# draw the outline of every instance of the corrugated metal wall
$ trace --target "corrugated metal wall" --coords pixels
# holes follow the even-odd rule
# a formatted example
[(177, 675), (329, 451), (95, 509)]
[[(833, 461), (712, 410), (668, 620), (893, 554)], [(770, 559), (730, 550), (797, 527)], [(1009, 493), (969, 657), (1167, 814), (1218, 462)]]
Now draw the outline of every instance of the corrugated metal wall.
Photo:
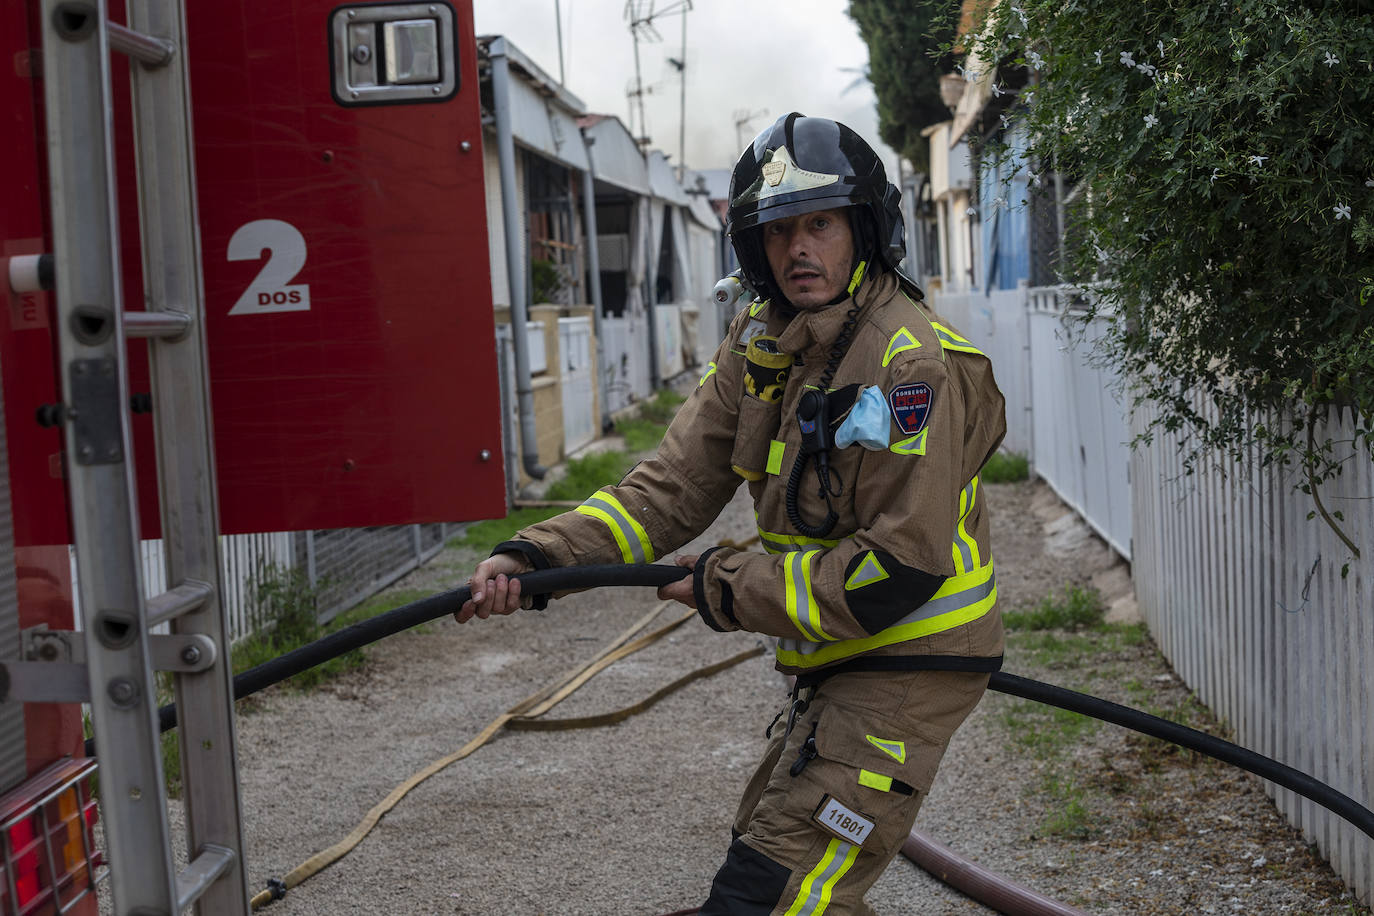
[[(1234, 733), (1236, 742), (1315, 777), (1367, 806), (1374, 794), (1369, 752), (1374, 742), (1374, 474), (1369, 452), (1352, 453), (1340, 478), (1320, 488), (1324, 505), (1345, 517), (1338, 523), (1364, 554), (1359, 561), (1320, 518), (1308, 518), (1316, 509), (1311, 497), (1295, 488), (1302, 481), (1290, 470), (1226, 461), (1185, 476), (1176, 439), (1159, 435), (1134, 455), (1135, 558), (1133, 571), (1141, 610), (1157, 643), (1183, 679)], [(1367, 901), (1374, 887), (1374, 840), (1314, 803), (1266, 783), (1280, 810), (1316, 845), (1338, 873)], [(1347, 421), (1321, 429), (1319, 439), (1350, 440), (1354, 430)]]

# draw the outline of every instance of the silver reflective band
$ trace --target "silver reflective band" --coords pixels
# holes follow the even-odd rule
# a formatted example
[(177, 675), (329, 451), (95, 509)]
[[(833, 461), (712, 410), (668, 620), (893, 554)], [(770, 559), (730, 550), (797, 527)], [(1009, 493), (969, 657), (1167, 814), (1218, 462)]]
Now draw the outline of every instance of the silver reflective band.
[(736, 198), (731, 206), (752, 203), (787, 194), (837, 184), (841, 180), (839, 175), (812, 172), (798, 167), (792, 159), (786, 147), (780, 147), (772, 152), (762, 166), (760, 178)]
[[(940, 615), (972, 606), (985, 599), (996, 590), (995, 572), (985, 582), (962, 591), (931, 600), (887, 628), (890, 629), (932, 618)], [(805, 656), (813, 654), (825, 647), (826, 643), (812, 642), (783, 638), (779, 642), (779, 650)]]
[(653, 558), (646, 555), (641, 539), (642, 530), (637, 530), (632, 521), (628, 519), (618, 503), (606, 498), (602, 493), (598, 492), (587, 499), (580, 508), (601, 510), (619, 530), (633, 558), (633, 562), (641, 564), (651, 562)]

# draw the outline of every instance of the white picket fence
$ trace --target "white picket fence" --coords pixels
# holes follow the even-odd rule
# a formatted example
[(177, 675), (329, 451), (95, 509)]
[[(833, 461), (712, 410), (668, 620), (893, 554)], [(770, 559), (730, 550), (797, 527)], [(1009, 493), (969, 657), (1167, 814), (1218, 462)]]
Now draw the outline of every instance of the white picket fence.
[[(1362, 552), (1359, 560), (1315, 512), (1312, 497), (1296, 489), (1301, 480), (1293, 471), (1223, 460), (1185, 475), (1178, 441), (1161, 435), (1134, 455), (1135, 559), (1133, 572), (1140, 606), (1153, 637), (1180, 676), (1233, 732), (1238, 743), (1316, 778), (1368, 807), (1374, 799), (1371, 752), (1374, 742), (1374, 474), (1369, 452), (1352, 453), (1341, 477), (1319, 488), (1325, 506), (1345, 519), (1337, 523)], [(1265, 784), (1276, 805), (1367, 902), (1374, 887), (1374, 840), (1325, 809), (1291, 792)], [(1320, 434), (1348, 442), (1354, 431), (1348, 421), (1329, 424)]]
[[(1363, 555), (1358, 559), (1315, 513), (1311, 497), (1299, 491), (1292, 471), (1220, 460), (1185, 475), (1180, 443), (1162, 434), (1132, 453), (1128, 444), (1148, 423), (1143, 413), (1128, 423), (1116, 373), (1093, 356), (1093, 346), (1106, 327), (1071, 314), (1076, 292), (1063, 288), (1024, 289), (984, 295), (935, 296), (933, 306), (993, 358), (1000, 384), (1008, 398), (1008, 447), (1016, 449), (1017, 384), (1027, 378), (1024, 402), (1029, 413), (1028, 451), (1035, 472), (1131, 563), (1139, 606), (1157, 644), (1182, 678), (1234, 733), (1237, 742), (1328, 784), (1368, 808), (1374, 800), (1374, 463), (1368, 451), (1350, 452), (1342, 476), (1320, 488), (1325, 504)], [(1277, 806), (1366, 902), (1374, 889), (1374, 840), (1318, 805), (1266, 782)], [(1355, 430), (1348, 418), (1321, 429), (1321, 437), (1349, 443)], [(1016, 352), (1016, 340), (1025, 340), (1023, 355)]]

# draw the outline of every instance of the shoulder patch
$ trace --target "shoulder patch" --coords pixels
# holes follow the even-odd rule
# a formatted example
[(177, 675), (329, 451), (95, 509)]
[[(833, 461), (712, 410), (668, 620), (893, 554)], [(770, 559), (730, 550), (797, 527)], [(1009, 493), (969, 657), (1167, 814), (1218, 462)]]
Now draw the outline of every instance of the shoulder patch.
[(895, 421), (899, 429), (908, 436), (913, 436), (925, 429), (933, 399), (933, 391), (927, 383), (908, 383), (893, 388), (888, 396), (889, 405)]
[(766, 334), (767, 328), (767, 318), (751, 317), (746, 324), (739, 337), (734, 349), (738, 353), (745, 353), (749, 345), (755, 338)]
[(921, 348), (921, 344), (907, 327), (901, 327), (891, 338), (882, 361), (882, 366), (887, 367), (898, 353), (908, 350)]

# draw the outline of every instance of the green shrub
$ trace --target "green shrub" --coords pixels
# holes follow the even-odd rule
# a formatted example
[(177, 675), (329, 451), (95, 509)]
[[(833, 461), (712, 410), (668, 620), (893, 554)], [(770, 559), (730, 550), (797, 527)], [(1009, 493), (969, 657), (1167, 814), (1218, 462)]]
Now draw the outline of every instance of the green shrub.
[(671, 389), (665, 388), (657, 391), (653, 397), (642, 404), (639, 411), (639, 418), (664, 425), (670, 423), (678, 408), (685, 400), (684, 396)]
[[(1374, 310), (1367, 306), (1374, 280), (1374, 81), (1374, 21), (1365, 2), (1338, 0), (1309, 4), (1278, 0), (1235, 0), (1225, 3), (1138, 3), (1091, 0), (1018, 0), (983, 6), (989, 21), (976, 25), (995, 96), (984, 123), (995, 129), (1000, 108), (1007, 109), (988, 149), (1028, 179), (1032, 193), (1049, 193), (1055, 173), (1076, 184), (1068, 213), (1070, 251), (1059, 267), (1065, 281), (1092, 286), (1087, 312), (1108, 322), (1098, 356), (1119, 370), (1151, 431), (1178, 432), (1187, 469), (1212, 448), (1242, 461), (1298, 462), (1310, 482), (1337, 473), (1352, 444), (1308, 437), (1315, 418), (1349, 407), (1356, 417), (1354, 443), (1374, 447)], [(1020, 206), (1009, 189), (1001, 189), (1001, 205)]]
[(1064, 587), (1062, 598), (1056, 598), (1052, 595), (1045, 597), (1032, 611), (1003, 613), (1003, 624), (1009, 629), (1042, 630), (1055, 629), (1067, 629), (1072, 630), (1095, 627), (1102, 623), (1104, 609), (1100, 595), (1095, 588), (1072, 585)]
[(634, 453), (652, 450), (657, 448), (667, 430), (666, 424), (640, 417), (623, 420), (616, 423), (616, 432), (625, 439), (627, 450)]
[(980, 473), (981, 479), (987, 483), (1000, 483), (1017, 482), (1027, 480), (1029, 476), (1029, 461), (1026, 455), (1019, 453), (1008, 453), (999, 451), (992, 456), (985, 465)]

